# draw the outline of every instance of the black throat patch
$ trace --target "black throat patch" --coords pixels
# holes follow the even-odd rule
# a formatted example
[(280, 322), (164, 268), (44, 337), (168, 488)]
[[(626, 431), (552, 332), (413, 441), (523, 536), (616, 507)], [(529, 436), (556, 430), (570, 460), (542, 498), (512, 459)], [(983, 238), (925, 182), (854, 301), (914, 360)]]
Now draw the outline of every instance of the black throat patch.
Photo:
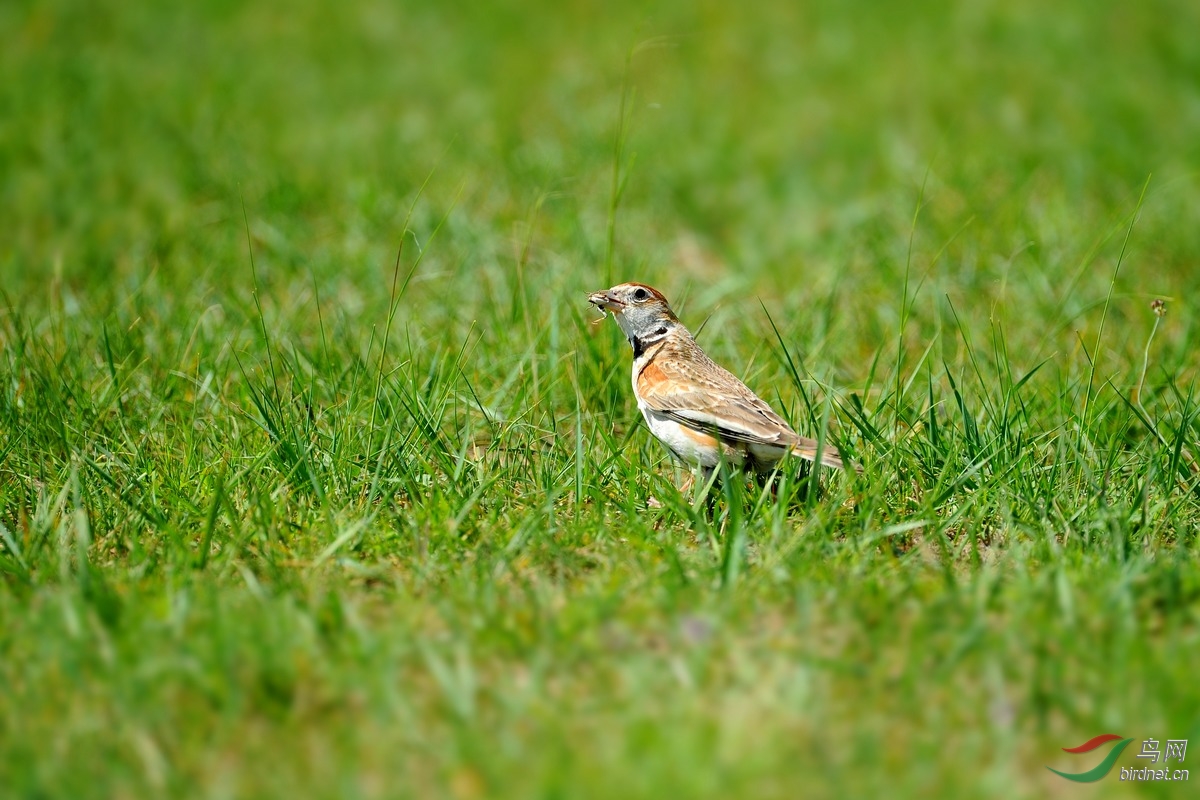
[(633, 350), (634, 358), (638, 359), (645, 353), (648, 346), (654, 346), (662, 342), (668, 334), (668, 328), (664, 325), (658, 328), (645, 337), (629, 336), (628, 340)]

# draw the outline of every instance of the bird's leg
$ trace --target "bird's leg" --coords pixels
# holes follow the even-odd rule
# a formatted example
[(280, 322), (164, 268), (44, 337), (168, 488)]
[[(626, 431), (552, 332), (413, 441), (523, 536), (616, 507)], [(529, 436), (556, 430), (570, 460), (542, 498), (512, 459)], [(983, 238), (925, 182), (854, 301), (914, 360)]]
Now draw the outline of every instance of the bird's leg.
[[(687, 495), (693, 492), (697, 486), (701, 487), (706, 494), (706, 503), (710, 517), (714, 511), (716, 498), (711, 490), (711, 481), (715, 468), (700, 467), (690, 472), (679, 487), (680, 495)], [(647, 503), (648, 508), (664, 508), (663, 503), (654, 496), (649, 496)]]
[(778, 503), (780, 496), (780, 488), (784, 481), (783, 466), (783, 462), (777, 462), (768, 473), (764, 476), (766, 480), (770, 482), (772, 494), (772, 499)]
[[(680, 495), (687, 495), (691, 490), (695, 482), (696, 475), (694, 471), (688, 473), (682, 484), (679, 488)], [(663, 503), (654, 496), (649, 496), (647, 504), (649, 508), (663, 508)]]
[(700, 472), (703, 488), (705, 493), (706, 511), (710, 522), (714, 519), (716, 508), (716, 493), (712, 491), (714, 484), (712, 480), (713, 475), (717, 468), (715, 467), (701, 467)]

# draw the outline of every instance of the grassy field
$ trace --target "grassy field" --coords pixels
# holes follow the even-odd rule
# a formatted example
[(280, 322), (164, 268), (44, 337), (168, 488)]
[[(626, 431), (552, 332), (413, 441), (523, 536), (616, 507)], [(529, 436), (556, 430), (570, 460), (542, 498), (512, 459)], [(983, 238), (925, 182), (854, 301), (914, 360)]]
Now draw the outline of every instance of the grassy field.
[[(0, 671), (0, 787), (7, 798), (1045, 797), (1192, 796), (1191, 784), (1068, 783), (1045, 768), (1082, 773), (1100, 758), (1061, 752), (1102, 732), (1135, 738), (1117, 766), (1138, 767), (1142, 739), (1188, 738), (1200, 753), (1200, 400), (1196, 287), (1200, 274), (1200, 10), (1189, 2), (976, 2), (642, 3), (96, 2), (14, 0), (0, 11)], [(662, 287), (703, 345), (808, 434), (823, 430), (864, 469), (860, 477), (784, 473), (777, 497), (730, 482), (709, 516), (641, 422), (629, 390), (629, 349), (611, 321), (596, 324), (584, 294), (629, 279)]]

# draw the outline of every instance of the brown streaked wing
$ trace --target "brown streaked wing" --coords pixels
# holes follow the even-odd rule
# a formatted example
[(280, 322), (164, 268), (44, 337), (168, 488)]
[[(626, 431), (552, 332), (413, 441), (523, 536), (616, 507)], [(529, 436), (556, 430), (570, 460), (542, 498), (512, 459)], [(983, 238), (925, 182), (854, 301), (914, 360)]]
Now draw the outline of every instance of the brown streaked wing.
[(800, 439), (790, 426), (736, 377), (715, 363), (692, 342), (671, 342), (658, 351), (638, 376), (638, 388), (643, 402), (653, 409), (697, 430), (716, 434), (727, 441), (749, 444), (778, 444), (782, 446), (794, 443)]

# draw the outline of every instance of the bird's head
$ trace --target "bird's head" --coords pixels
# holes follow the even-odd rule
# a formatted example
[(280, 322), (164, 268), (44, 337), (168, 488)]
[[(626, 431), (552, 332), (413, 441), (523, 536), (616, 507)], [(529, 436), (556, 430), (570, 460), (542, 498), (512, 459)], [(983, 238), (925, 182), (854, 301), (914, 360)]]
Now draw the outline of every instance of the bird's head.
[(628, 339), (646, 341), (665, 335), (670, 329), (680, 324), (664, 295), (656, 289), (645, 284), (632, 282), (620, 284), (609, 289), (590, 293), (588, 301), (602, 311), (611, 313)]

